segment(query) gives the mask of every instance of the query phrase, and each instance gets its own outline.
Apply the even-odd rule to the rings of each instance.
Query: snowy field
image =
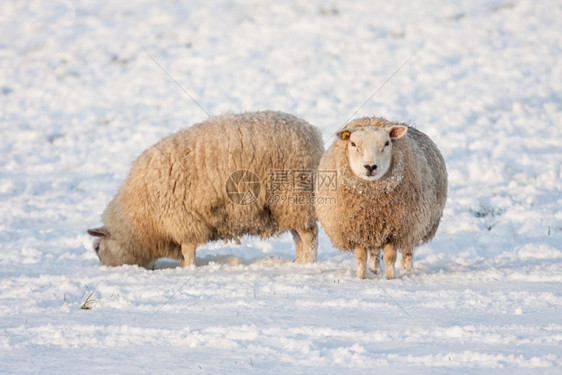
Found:
[[[20,374],[117,373],[238,374],[425,373],[561,374],[562,365],[562,2],[558,1],[504,0],[486,1],[226,1],[84,1],[2,0],[0,8],[0,373]],[[154,271],[135,267],[101,268],[85,229],[100,225],[100,215],[126,175],[133,159],[164,135],[205,119],[207,115],[166,75],[157,63],[210,114],[273,109],[292,113],[320,127],[328,146],[333,133],[351,117],[376,115],[413,124],[432,137],[443,153],[449,170],[449,197],[442,224],[434,241],[417,249],[414,258],[415,270],[390,281],[369,274],[367,280],[356,279],[353,255],[335,250],[322,232],[317,265],[293,264],[293,243],[288,235],[268,240],[244,238],[241,245],[212,243],[198,252],[198,267],[181,269],[175,261],[161,260]],[[89,310],[80,309],[90,293]]]

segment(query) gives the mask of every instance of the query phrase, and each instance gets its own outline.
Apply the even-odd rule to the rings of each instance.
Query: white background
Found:
[[[236,1],[29,1],[3,0],[0,11],[0,373],[104,373],[112,369],[122,373],[374,373],[560,373],[562,362],[562,182],[562,4],[558,1],[503,0],[491,1],[290,1],[284,2]],[[429,135],[441,149],[449,170],[449,197],[441,226],[434,241],[415,251],[415,270],[388,282],[371,274],[367,280],[356,280],[353,256],[335,250],[322,232],[317,265],[292,264],[293,246],[289,235],[267,240],[244,238],[242,245],[212,243],[198,251],[198,268],[180,269],[174,261],[161,261],[153,272],[136,267],[100,268],[85,229],[99,225],[100,215],[123,180],[133,159],[162,136],[208,117],[158,68],[151,56],[210,114],[271,109],[293,113],[320,127],[326,140],[351,117],[379,115],[395,121],[408,121]],[[409,62],[355,115],[356,110],[410,57]],[[91,292],[96,305],[90,310],[78,309]]]

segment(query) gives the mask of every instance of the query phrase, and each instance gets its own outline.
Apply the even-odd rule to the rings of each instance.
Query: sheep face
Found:
[[[360,178],[369,181],[374,181],[379,179],[384,176],[390,167],[392,159],[392,154],[393,140],[403,137],[407,131],[407,127],[402,125],[395,125],[387,127],[379,127],[371,126],[355,129],[345,129],[338,132],[337,137],[342,141],[347,143],[346,148],[346,152],[349,165],[353,173]]]
[[[93,243],[94,250],[100,261],[100,264],[110,266],[120,266],[126,264],[143,264],[135,256],[112,237],[105,227],[87,230],[89,235],[96,237]]]

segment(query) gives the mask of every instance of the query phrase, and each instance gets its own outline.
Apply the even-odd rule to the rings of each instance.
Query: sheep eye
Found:
[[[390,142],[389,141],[385,141],[387,142],[383,145],[386,147],[390,145]]]
[[[350,143],[352,147],[356,147],[356,144],[353,142]]]

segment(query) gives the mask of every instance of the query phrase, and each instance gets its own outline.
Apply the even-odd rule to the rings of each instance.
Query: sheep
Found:
[[[376,274],[380,272],[380,251],[382,247],[386,279],[392,279],[395,275],[396,250],[402,250],[402,269],[411,270],[414,248],[431,240],[437,231],[446,201],[447,191],[447,173],[444,159],[434,143],[422,132],[405,124],[396,123],[377,117],[366,117],[353,120],[337,133],[335,141],[322,156],[319,166],[319,174],[336,170],[337,184],[324,184],[319,180],[315,205],[317,217],[335,247],[341,250],[353,251],[357,262],[357,277],[365,279],[368,252],[370,256],[369,267]]]
[[[242,235],[273,236],[289,230],[293,236],[297,262],[316,262],[318,232],[312,199],[313,189],[296,189],[286,184],[271,190],[265,183],[271,182],[273,172],[315,171],[324,150],[321,134],[317,128],[290,114],[272,111],[262,111],[253,113],[231,114],[217,116],[168,136],[143,152],[133,163],[128,175],[115,196],[102,214],[103,227],[87,230],[89,235],[96,237],[92,245],[102,265],[117,266],[126,264],[150,267],[154,260],[163,257],[181,260],[182,267],[194,264],[197,247],[209,241],[220,240],[236,240]]]

